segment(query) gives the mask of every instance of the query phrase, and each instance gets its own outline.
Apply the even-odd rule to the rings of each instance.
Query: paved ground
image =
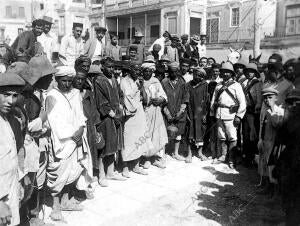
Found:
[[[86,208],[81,212],[63,212],[66,222],[64,223],[55,223],[55,225],[90,226],[106,225],[113,226],[144,226],[169,225],[173,226],[206,225],[279,225],[283,220],[283,214],[280,208],[279,201],[269,200],[264,196],[256,195],[254,186],[258,180],[257,174],[254,169],[251,170],[240,167],[237,171],[230,170],[225,164],[213,165],[208,161],[202,162],[195,158],[192,164],[186,164],[169,158],[167,164],[167,168],[163,170],[155,167],[149,168],[149,176],[144,176],[133,174],[131,178],[124,182],[110,181],[110,186],[106,188],[96,187],[95,192],[95,199],[84,201],[82,205]],[[46,206],[45,217],[46,222],[53,223],[49,219],[50,208]]]

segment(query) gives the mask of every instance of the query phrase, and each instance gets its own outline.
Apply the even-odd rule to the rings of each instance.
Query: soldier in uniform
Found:
[[[222,83],[218,84],[214,92],[213,97],[211,103],[211,116],[213,116],[217,119],[218,127],[218,137],[221,143],[222,155],[219,159],[219,161],[225,161],[226,155],[228,154],[229,165],[230,169],[235,167],[234,160],[234,153],[236,148],[237,142],[237,128],[241,121],[245,113],[246,109],[246,105],[245,96],[242,88],[240,84],[234,80],[235,73],[232,64],[229,62],[224,62],[220,70],[223,81]]]
[[[249,63],[247,67],[244,70],[247,81],[247,83],[244,89],[247,105],[246,112],[245,116],[242,121],[243,146],[243,152],[245,155],[245,162],[246,166],[250,166],[253,162],[257,143],[258,139],[259,127],[259,121],[260,111],[262,103],[262,94],[261,96],[262,85],[261,81],[258,79],[260,75],[257,69],[257,65],[254,63]]]

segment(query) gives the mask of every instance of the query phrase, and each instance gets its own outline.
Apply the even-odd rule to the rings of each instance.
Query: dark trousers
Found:
[[[258,153],[257,146],[258,139],[257,138],[254,140],[250,140],[250,126],[248,122],[248,117],[254,117],[254,122],[255,130],[258,138],[259,132],[259,115],[246,113],[242,121],[242,133],[243,139],[242,137],[243,142],[242,144],[243,148],[243,152],[245,155],[245,162],[251,164],[254,159],[256,153]]]

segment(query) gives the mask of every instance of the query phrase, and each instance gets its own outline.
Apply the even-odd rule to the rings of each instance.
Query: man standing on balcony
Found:
[[[62,38],[61,43],[59,54],[60,59],[64,65],[73,66],[74,66],[75,62],[75,61],[79,56],[83,54],[84,46],[83,40],[81,36],[82,34],[83,28],[83,24],[81,23],[73,23],[72,34],[67,35]]]
[[[95,27],[96,37],[97,38],[90,39],[85,43],[84,50],[84,55],[87,55],[91,60],[93,62],[97,60],[101,60],[103,58],[105,49],[104,48],[103,37],[105,36],[107,29],[103,27]]]
[[[52,17],[44,16],[42,20],[44,21],[44,25],[43,32],[37,39],[40,44],[41,44],[46,55],[49,61],[52,62],[52,54],[55,50],[55,47],[57,42],[57,38],[55,34],[51,32],[50,31],[53,23],[53,19],[51,18]]]
[[[141,41],[144,36],[140,31],[136,31],[134,37],[135,40],[134,40],[133,44],[129,45],[127,49],[127,55],[129,55],[129,49],[132,49],[132,46],[137,46],[137,56],[136,56],[137,58],[136,63],[141,64],[143,63],[145,56],[145,45],[141,43]]]

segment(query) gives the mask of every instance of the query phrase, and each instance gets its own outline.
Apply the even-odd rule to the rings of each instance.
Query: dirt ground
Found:
[[[167,169],[162,170],[155,167],[150,167],[148,176],[133,175],[127,182],[119,182],[111,181],[109,188],[104,188],[96,187],[95,194],[95,199],[86,201],[82,204],[86,207],[83,212],[64,212],[66,223],[55,223],[55,225],[85,225],[92,226],[96,225],[123,226],[147,226],[158,225],[165,226],[216,225],[245,225],[265,226],[284,225],[284,214],[281,209],[280,203],[280,199],[271,199],[264,195],[257,195],[255,185],[259,180],[256,169],[247,169],[239,166],[236,171],[230,169],[224,164],[213,165],[210,161],[201,162],[195,158],[191,164],[176,161],[170,158]],[[52,222],[46,217],[48,222]]]

